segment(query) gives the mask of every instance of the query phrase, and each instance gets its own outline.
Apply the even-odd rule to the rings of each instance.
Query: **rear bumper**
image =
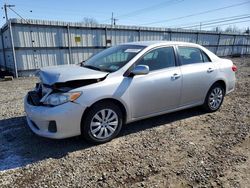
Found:
[[[235,77],[233,80],[228,83],[227,87],[226,94],[228,94],[234,91],[235,89],[235,81],[236,83]]]
[[[27,96],[26,96],[24,101],[24,105],[25,111],[27,115],[26,117],[28,125],[32,131],[36,134],[40,136],[57,139],[59,139],[80,135],[81,133],[81,120],[85,107],[81,106],[80,104],[69,102],[55,107],[37,106],[30,105],[27,101]],[[51,121],[55,121],[57,130],[56,132],[50,132],[48,128]]]

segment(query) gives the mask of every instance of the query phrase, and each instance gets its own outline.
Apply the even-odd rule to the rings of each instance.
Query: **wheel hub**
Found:
[[[114,134],[118,125],[118,117],[116,113],[111,109],[105,109],[101,110],[94,115],[91,121],[90,129],[93,136],[99,139],[104,139],[108,138]]]
[[[214,88],[211,93],[209,97],[209,105],[212,109],[216,110],[215,109],[219,108],[222,102],[223,96],[223,92],[221,88],[217,87],[218,88]]]

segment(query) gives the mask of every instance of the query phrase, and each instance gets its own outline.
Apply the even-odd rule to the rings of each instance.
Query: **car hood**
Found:
[[[48,67],[40,69],[40,70],[38,73],[39,77],[43,84],[52,85],[56,83],[62,83],[75,80],[87,80],[104,78],[109,73],[94,70],[82,67],[75,65],[61,65],[63,66],[52,67]]]

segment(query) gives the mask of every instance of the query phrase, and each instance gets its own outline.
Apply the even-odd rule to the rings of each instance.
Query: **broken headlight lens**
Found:
[[[80,97],[81,93],[82,92],[70,92],[68,93],[54,93],[48,96],[43,103],[46,105],[56,106],[59,105],[63,104],[67,102],[72,102],[76,100],[76,99]]]

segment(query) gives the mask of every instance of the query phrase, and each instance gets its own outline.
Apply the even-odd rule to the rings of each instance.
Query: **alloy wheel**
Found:
[[[217,88],[214,88],[211,92],[209,96],[209,105],[211,108],[211,109],[215,110],[220,107],[221,104],[223,99],[223,90],[219,87],[215,87]]]
[[[118,119],[118,115],[111,109],[103,109],[99,111],[98,111],[93,117],[91,121],[90,128],[91,133],[95,138],[100,139],[104,139],[108,138],[113,135],[117,128],[119,123]]]

